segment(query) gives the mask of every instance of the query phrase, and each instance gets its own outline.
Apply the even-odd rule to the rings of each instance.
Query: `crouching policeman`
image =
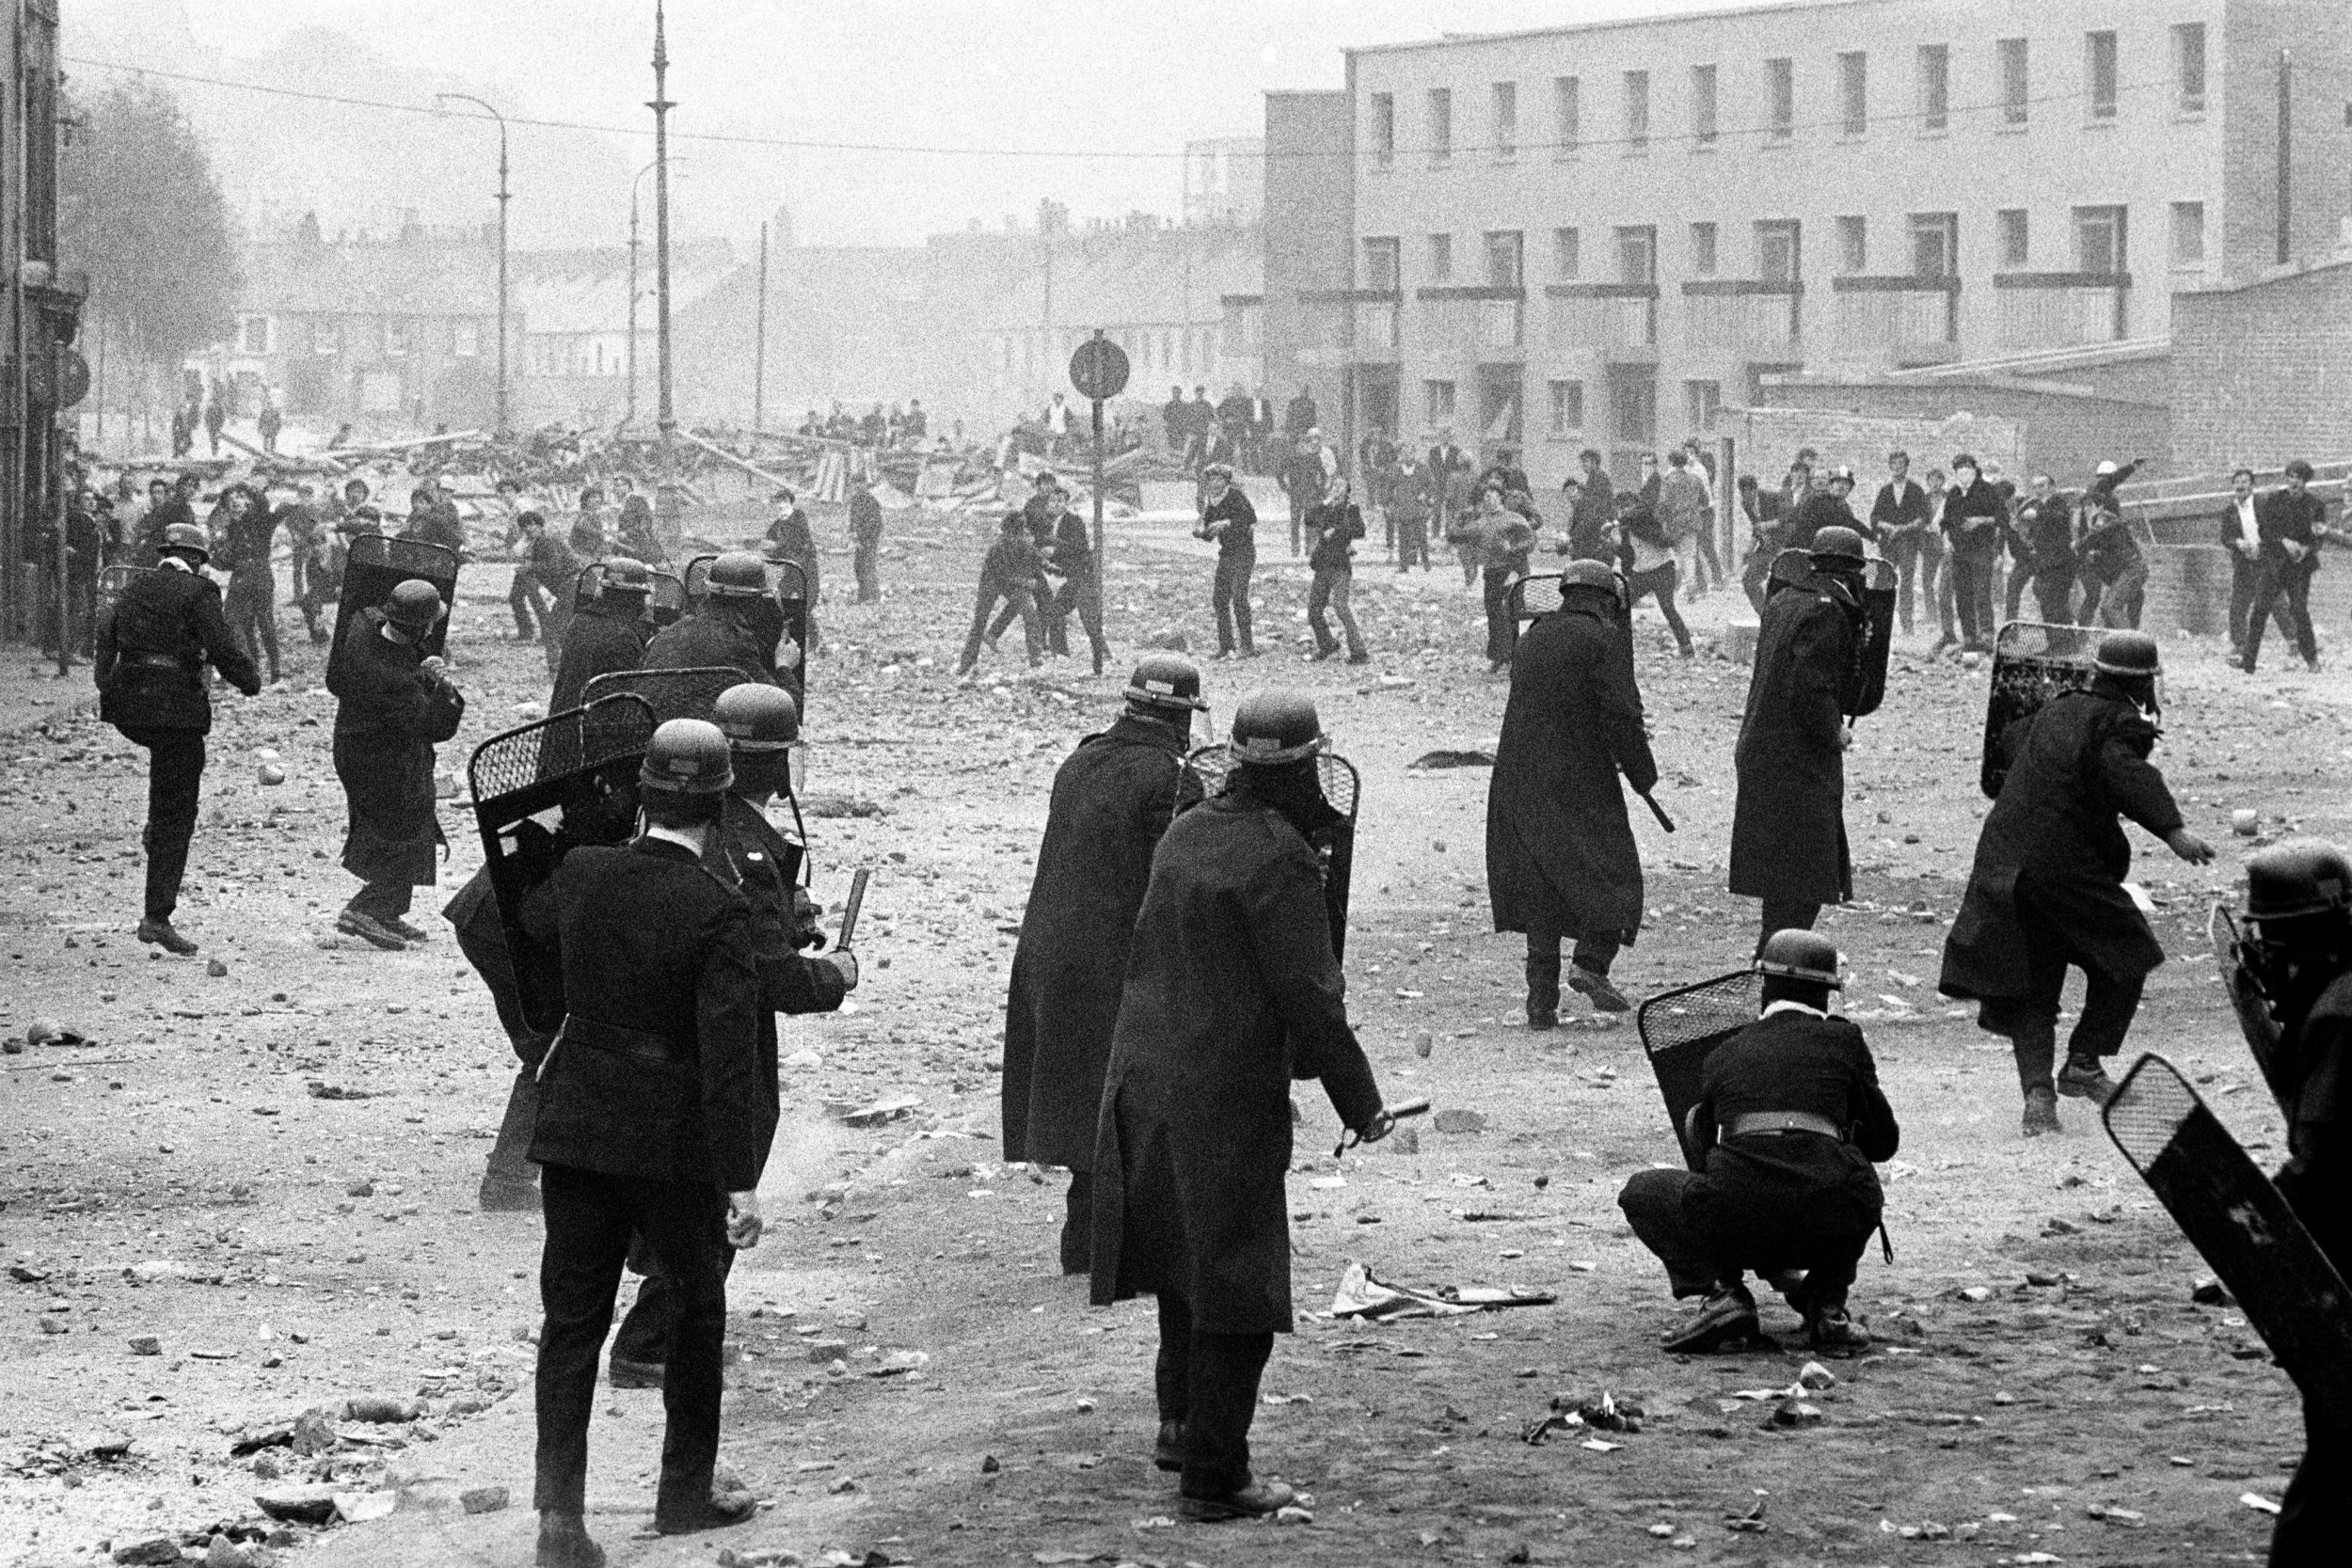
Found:
[[[1750,1268],[1769,1277],[1803,1317],[1810,1343],[1817,1349],[1851,1351],[1869,1342],[1846,1311],[1847,1295],[1872,1231],[1879,1227],[1883,1196],[1872,1164],[1894,1156],[1899,1132],[1859,1027],[1828,1012],[1831,991],[1841,987],[1838,952],[1826,939],[1805,930],[1786,929],[1770,936],[1755,966],[1763,976],[1761,1019],[1714,1049],[1704,1069],[1701,1098],[1685,1118],[1689,1143],[1707,1149],[1704,1171],[1644,1170],[1629,1179],[1618,1201],[1635,1233],[1665,1264],[1675,1297],[1705,1297],[1698,1312],[1663,1340],[1667,1351],[1688,1354],[1754,1338],[1760,1331],[1756,1304],[1740,1275]]]
[[[727,1250],[755,1245],[763,1227],[755,1192],[777,1123],[775,1062],[766,1036],[750,904],[701,864],[733,778],[725,737],[707,721],[675,719],[655,731],[641,768],[644,834],[627,847],[581,846],[524,903],[523,927],[558,955],[566,1018],[541,1068],[542,1098],[530,1156],[541,1165],[546,1238],[540,1279],[545,1317],[537,1363],[536,1506],[539,1568],[600,1568],[605,1555],[583,1528],[587,1449],[598,1360],[632,1234],[641,1234],[672,1285],[676,1309],[663,1394],[667,1424],[653,1523],[659,1533],[682,1533],[746,1520],[755,1508],[748,1492],[712,1492],[719,1440]]]

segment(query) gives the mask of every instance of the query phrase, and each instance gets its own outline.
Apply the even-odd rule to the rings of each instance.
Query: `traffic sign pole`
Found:
[[[1073,387],[1091,403],[1092,440],[1092,590],[1100,615],[1103,597],[1103,561],[1105,546],[1104,484],[1104,403],[1122,392],[1131,372],[1126,354],[1099,328],[1073,353],[1069,369]]]

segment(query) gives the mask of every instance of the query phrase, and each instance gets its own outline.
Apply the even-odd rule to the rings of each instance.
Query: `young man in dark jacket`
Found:
[[[1952,584],[1963,651],[1989,651],[1997,628],[1993,623],[1993,578],[2007,518],[2007,504],[1994,485],[1985,480],[1974,457],[1964,452],[1953,458],[1950,488],[1946,494],[1941,526],[1947,543]]]
[[[1921,594],[1931,602],[1935,595],[1935,578],[1943,559],[1943,545],[1933,527],[1930,499],[1924,489],[1909,477],[1909,455],[1898,450],[1888,454],[1889,480],[1878,491],[1867,520],[1884,556],[1896,568],[1899,587],[1899,617],[1902,631],[1908,635],[1914,627],[1915,581]]]
[[[2295,629],[2297,650],[2314,673],[2321,666],[2308,604],[2311,583],[2319,567],[2322,543],[2344,537],[2326,524],[2326,505],[2307,488],[2313,473],[2311,464],[2298,459],[2286,466],[2284,486],[2265,496],[2259,505],[2262,576],[2246,626],[2243,668],[2250,674],[2257,668],[2265,622],[2281,603]]]
[[[1333,479],[1328,493],[1306,513],[1305,524],[1311,546],[1309,560],[1312,575],[1308,597],[1308,619],[1317,645],[1315,659],[1327,659],[1339,652],[1342,643],[1331,635],[1325,611],[1336,612],[1344,632],[1349,663],[1359,665],[1370,662],[1369,651],[1352,612],[1352,544],[1365,536],[1365,525],[1346,477]]]
[[[1240,657],[1254,657],[1257,654],[1252,636],[1250,579],[1254,571],[1256,514],[1250,500],[1236,483],[1230,466],[1211,465],[1202,470],[1204,487],[1201,517],[1194,535],[1216,543],[1218,549],[1211,599],[1218,628],[1218,658],[1232,657],[1236,650],[1236,626]]]
[[[1037,612],[1033,601],[1036,580],[1041,564],[1025,513],[1017,509],[1004,515],[999,534],[983,558],[973,622],[956,671],[960,676],[973,673],[984,641],[993,653],[995,641],[988,636],[992,614],[1000,600],[1022,621],[1031,668],[1042,664],[1043,652]]]

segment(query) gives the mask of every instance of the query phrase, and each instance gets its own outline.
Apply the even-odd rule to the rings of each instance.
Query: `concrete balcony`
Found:
[[[1426,287],[1415,293],[1419,309],[1415,329],[1439,356],[1467,361],[1513,363],[1524,357],[1524,291],[1503,286]]]
[[[1651,364],[1659,358],[1658,325],[1659,290],[1655,284],[1550,284],[1546,290],[1549,320],[1547,333],[1549,347],[1560,352],[1589,354],[1604,364]]]
[[[1833,278],[1833,341],[1839,360],[1869,369],[1898,369],[1947,363],[1959,357],[1958,302],[1960,280],[1956,277],[1882,277],[1854,276]]]
[[[1794,280],[1695,279],[1683,283],[1684,347],[1694,355],[1724,355],[1749,360],[1771,362],[1801,361],[1804,357],[1802,326],[1804,284]]]
[[[2010,350],[2065,347],[2123,341],[2128,335],[2131,278],[2129,274],[2088,274],[2012,273],[1994,276],[1996,337],[2000,348]]]

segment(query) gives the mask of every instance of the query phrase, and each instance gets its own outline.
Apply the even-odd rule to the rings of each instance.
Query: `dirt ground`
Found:
[[[1334,1117],[1306,1084],[1292,1196],[1298,1332],[1278,1345],[1256,1430],[1257,1466],[1312,1494],[1311,1524],[1175,1525],[1172,1479],[1152,1470],[1149,1309],[1095,1310],[1053,1267],[1062,1177],[1005,1167],[994,1140],[1003,989],[1054,767],[1114,712],[1120,669],[1098,681],[1076,661],[961,689],[949,677],[988,525],[894,518],[884,606],[826,605],[809,723],[818,892],[837,903],[853,866],[874,866],[854,1011],[787,1024],[787,1121],[764,1190],[783,1221],[734,1274],[727,1456],[774,1506],[742,1528],[673,1542],[646,1538],[660,1397],[615,1391],[599,1409],[591,1525],[624,1565],[704,1563],[721,1547],[840,1562],[1350,1564],[1382,1561],[2251,1561],[2301,1434],[2293,1394],[2233,1308],[2190,1301],[2200,1264],[2078,1101],[2061,1137],[2025,1143],[2006,1051],[1932,990],[1983,804],[1974,784],[1985,677],[1904,640],[1885,712],[1863,723],[1849,770],[1858,901],[1827,915],[1905,1136],[1885,1175],[1895,1262],[1867,1261],[1855,1306],[1880,1338],[1794,1426],[1772,1424],[1804,1350],[1676,1359],[1655,1348],[1675,1309],[1613,1202],[1627,1174],[1677,1154],[1632,1029],[1583,1017],[1545,1037],[1523,1029],[1517,941],[1489,932],[1483,889],[1484,769],[1411,770],[1423,752],[1491,742],[1505,689],[1483,673],[1478,607],[1450,567],[1402,581],[1367,550],[1356,602],[1376,655],[1370,669],[1302,662],[1305,575],[1266,528],[1258,663],[1207,666],[1218,734],[1243,690],[1280,682],[1307,689],[1365,784],[1348,968],[1358,1025],[1389,1095],[1481,1114],[1484,1127],[1333,1159]],[[151,1538],[262,1540],[257,1493],[326,1476],[377,1522],[278,1530],[260,1557],[313,1564],[527,1562],[536,1218],[475,1212],[472,1197],[513,1063],[486,997],[447,937],[398,956],[335,941],[342,805],[326,755],[332,708],[307,646],[287,689],[221,703],[182,923],[205,952],[173,960],[135,944],[144,757],[88,716],[63,712],[0,740],[0,1029],[11,1037],[0,1103],[0,1565],[88,1563]],[[2350,686],[2336,676],[2235,675],[2209,642],[2169,644],[2164,764],[2195,825],[2225,851],[2201,872],[2134,832],[2167,951],[2132,1043],[2180,1062],[2259,1158],[2282,1158],[2278,1121],[2218,994],[2203,938],[2207,906],[2237,875],[2229,813],[2341,836]],[[1636,655],[1677,835],[1634,815],[1648,871],[1649,925],[1617,974],[1645,993],[1734,968],[1751,944],[1754,906],[1723,892],[1741,669],[1708,655],[1684,663],[1645,610]],[[1175,525],[1116,530],[1108,588],[1120,668],[1146,631],[1207,632],[1205,559]],[[546,693],[537,651],[507,641],[502,568],[479,567],[462,588],[454,647],[471,707],[448,766]],[[1540,1287],[1556,1306],[1368,1327],[1323,1315],[1350,1259],[1400,1281]],[[1609,1392],[1645,1410],[1641,1432],[1520,1437],[1552,1404]],[[429,914],[480,861],[469,815],[447,805],[451,854]],[[422,1400],[416,1420],[343,1419],[345,1400]],[[850,1126],[841,1113],[895,1097],[919,1102],[881,1126]],[[72,1025],[89,1044],[20,1046],[37,1017]],[[468,1514],[461,1491],[506,1486],[508,1507]],[[260,785],[259,748],[281,752],[292,781]],[[1721,594],[1696,607],[1702,641],[1728,609]]]

